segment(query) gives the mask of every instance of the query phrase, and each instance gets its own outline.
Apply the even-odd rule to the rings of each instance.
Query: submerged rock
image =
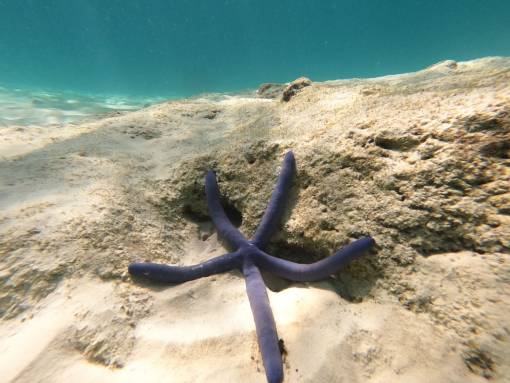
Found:
[[[265,83],[260,85],[257,91],[257,95],[261,97],[274,99],[281,98],[283,92],[287,85],[283,84],[273,83]]]
[[[312,84],[311,80],[305,77],[301,77],[293,81],[284,88],[282,96],[282,101],[287,102],[303,88],[311,85]]]

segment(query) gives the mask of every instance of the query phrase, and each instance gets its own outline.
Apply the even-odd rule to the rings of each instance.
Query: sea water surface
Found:
[[[488,56],[510,56],[510,1],[504,0],[241,0],[0,0],[0,124],[22,117],[29,123],[43,110],[38,119],[65,122],[87,114],[102,113],[105,109],[136,108],[158,99],[188,97],[207,92],[235,92],[255,88],[262,82],[287,82],[304,75],[316,81],[357,77],[370,77],[418,70],[444,59],[465,60]]]

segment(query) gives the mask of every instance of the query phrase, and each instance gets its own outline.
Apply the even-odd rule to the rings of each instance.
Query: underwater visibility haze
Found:
[[[205,92],[233,92],[255,88],[262,82],[287,82],[304,75],[316,81],[358,77],[370,77],[418,70],[444,59],[465,60],[487,56],[510,55],[510,2],[502,0],[446,0],[442,1],[406,0],[383,1],[379,0],[284,0],[280,1],[252,0],[137,1],[133,0],[0,0],[0,87],[60,91],[133,97],[166,98],[186,97]]]

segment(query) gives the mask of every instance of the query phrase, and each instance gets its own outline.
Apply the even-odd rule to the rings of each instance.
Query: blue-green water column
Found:
[[[490,55],[510,55],[510,1],[502,0],[245,0],[0,0],[0,86],[36,88],[94,93],[178,97],[213,91],[236,91],[255,87],[262,82],[286,82],[304,74],[315,80],[375,76],[417,70],[443,59],[465,60]]]

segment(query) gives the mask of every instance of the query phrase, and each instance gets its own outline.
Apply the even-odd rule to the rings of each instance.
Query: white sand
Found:
[[[265,378],[254,333],[252,317],[241,276],[235,273],[191,282],[184,285],[151,292],[153,306],[152,313],[136,324],[135,345],[123,368],[113,369],[89,361],[67,345],[65,337],[71,327],[79,326],[80,313],[84,312],[108,319],[112,308],[120,303],[116,301],[114,284],[82,279],[68,281],[37,305],[37,315],[22,321],[8,322],[1,327],[0,374],[6,382],[172,382],[237,382],[264,382]],[[426,320],[396,306],[367,303],[354,304],[343,301],[326,283],[296,284],[278,293],[269,293],[280,338],[284,338],[289,354],[285,359],[287,382],[336,382],[339,378],[367,382],[424,382],[431,381],[454,382],[479,380],[465,375],[465,367],[455,353],[455,348]],[[218,248],[213,236],[203,251],[194,257],[205,259],[215,254],[210,248]]]

